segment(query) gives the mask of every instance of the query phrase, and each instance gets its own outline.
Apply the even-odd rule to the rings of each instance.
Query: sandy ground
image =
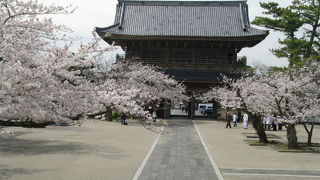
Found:
[[[75,126],[67,126],[63,127],[53,126],[42,129],[12,128],[7,128],[16,135],[8,138],[0,138],[0,179],[25,180],[54,180],[58,179],[73,180],[121,180],[130,179],[133,177],[158,134],[152,132],[147,130],[134,121],[128,121],[129,126],[121,126],[120,123],[94,120],[87,120],[81,127]]]
[[[291,169],[314,170],[320,170],[320,153],[282,153],[268,147],[249,146],[244,140],[246,139],[241,133],[255,133],[254,129],[250,125],[248,129],[243,129],[239,123],[237,128],[225,129],[225,122],[215,121],[195,121],[213,157],[219,168],[243,168],[254,169],[258,168],[267,169]],[[291,179],[289,180],[301,179],[301,177],[266,177],[244,176],[232,176],[224,175],[225,179]],[[297,128],[299,142],[307,142],[307,135],[302,125],[298,125]],[[312,143],[320,143],[320,126],[315,126]],[[281,137],[280,141],[286,142],[286,130],[281,131],[267,131],[273,134],[277,135]]]
[[[0,180],[4,179],[17,180],[54,180],[58,179],[73,180],[126,180],[132,178],[152,145],[158,134],[147,130],[143,127],[134,121],[129,121],[129,126],[122,126],[117,122],[110,122],[95,120],[88,120],[81,127],[75,126],[67,126],[63,127],[55,126],[51,126],[44,129],[12,128],[5,128],[14,132],[14,136],[5,138],[0,136]],[[216,163],[220,169],[237,169],[241,168],[256,169],[285,169],[320,170],[320,157],[319,153],[280,153],[268,147],[256,147],[250,146],[243,140],[247,139],[241,133],[253,133],[254,131],[251,125],[246,131],[240,124],[238,128],[226,129],[224,122],[214,121],[203,121],[197,120],[196,123]],[[253,176],[224,174],[225,180],[241,180],[247,179],[251,180],[278,179],[292,180],[301,179],[317,179],[315,178],[295,177]],[[300,124],[297,128],[299,141],[306,142],[306,132]],[[320,126],[316,126],[314,130],[313,142],[320,143]],[[272,133],[281,137],[281,141],[286,142],[286,131],[271,132]]]

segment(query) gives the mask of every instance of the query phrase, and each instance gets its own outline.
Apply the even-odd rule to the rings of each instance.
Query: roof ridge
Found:
[[[247,2],[247,0],[117,0],[120,2],[147,2],[145,1],[150,2]]]
[[[96,28],[96,30],[99,34],[103,34],[111,36],[156,36],[169,37],[173,36],[182,37],[243,37],[267,36],[267,32],[251,27],[249,22],[247,4],[241,2],[229,4],[230,3],[218,3],[220,6],[169,6],[158,6],[159,3],[141,3],[136,0],[137,3],[129,3],[128,1],[117,4],[117,14],[115,20],[115,24],[105,28]],[[152,4],[149,6],[145,6],[145,4]]]

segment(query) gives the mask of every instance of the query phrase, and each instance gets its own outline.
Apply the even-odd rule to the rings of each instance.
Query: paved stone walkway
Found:
[[[194,126],[192,121],[186,121],[170,120],[167,127],[164,131],[165,133],[161,136],[155,149],[151,155],[138,180],[181,180],[179,179],[188,180],[213,180],[218,179],[214,171],[210,161],[207,155]]]
[[[269,176],[274,176],[278,177],[285,176],[304,177],[311,177],[320,178],[320,171],[308,170],[299,170],[279,169],[240,169],[242,168],[236,169],[227,168],[223,168],[221,169],[224,175],[252,175]]]

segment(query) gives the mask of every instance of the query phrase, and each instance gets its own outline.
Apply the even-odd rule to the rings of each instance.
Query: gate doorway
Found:
[[[186,103],[182,103],[182,102],[178,104],[172,104],[171,106],[170,113],[170,117],[181,117],[193,119],[216,119],[217,117],[217,108],[218,108],[216,103],[190,103],[192,102]],[[191,108],[191,104],[194,104],[194,108]]]

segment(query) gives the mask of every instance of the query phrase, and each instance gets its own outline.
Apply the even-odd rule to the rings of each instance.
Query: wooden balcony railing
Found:
[[[240,57],[237,58],[237,60],[227,59],[224,57],[216,57],[215,59],[205,58],[197,58],[193,59],[188,56],[178,56],[174,58],[172,58],[150,57],[144,57],[140,58],[136,57],[131,59],[138,61],[141,61],[147,64],[161,65],[162,67],[164,64],[171,65],[223,65],[242,66],[246,66],[247,60],[246,56]],[[118,57],[118,59],[122,59],[125,57]]]

